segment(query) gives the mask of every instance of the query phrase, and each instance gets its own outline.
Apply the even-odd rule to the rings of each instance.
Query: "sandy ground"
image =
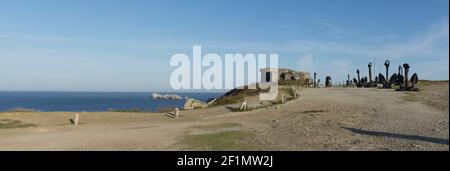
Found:
[[[0,113],[0,120],[14,120],[37,125],[33,127],[19,128],[0,128],[0,150],[132,150],[191,150],[179,143],[180,139],[187,134],[200,134],[208,131],[195,129],[195,127],[227,123],[233,123],[242,125],[235,129],[251,131],[257,133],[248,142],[256,145],[258,150],[381,150],[449,150],[449,141],[448,82],[428,85],[424,90],[416,94],[417,100],[404,100],[408,93],[391,90],[373,89],[340,88],[300,89],[300,97],[284,104],[246,112],[232,112],[225,106],[221,106],[192,111],[181,111],[181,117],[177,119],[170,117],[165,113],[118,113],[110,112],[88,113],[80,113],[80,119],[81,125],[77,126],[70,125],[69,120],[74,117],[74,113]]]

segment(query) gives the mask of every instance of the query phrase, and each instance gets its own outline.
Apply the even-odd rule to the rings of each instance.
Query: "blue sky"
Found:
[[[393,67],[406,62],[410,64],[412,72],[417,72],[420,78],[438,80],[449,79],[449,67],[448,0],[308,0],[279,1],[263,0],[126,0],[0,0],[0,90],[50,91],[149,91],[169,88],[169,75],[175,68],[169,66],[169,58],[176,53],[192,53],[192,45],[202,45],[204,52],[225,53],[278,53],[280,57],[280,66],[305,71],[316,72],[323,77],[330,75],[336,81],[345,81],[347,73],[354,74],[357,68],[365,72],[368,63],[376,56],[376,72],[384,70],[382,64],[385,59],[390,59]]]

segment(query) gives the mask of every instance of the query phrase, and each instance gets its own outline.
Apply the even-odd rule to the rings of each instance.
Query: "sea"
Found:
[[[165,92],[159,94],[175,94],[183,97],[183,100],[152,99],[152,92],[71,92],[0,92],[0,112],[5,112],[20,108],[33,111],[48,112],[89,112],[112,111],[125,111],[132,110],[137,111],[154,112],[164,108],[182,108],[186,100],[184,97],[189,97],[204,101],[213,98],[219,97],[225,93],[221,92],[196,93],[186,92],[178,93]]]

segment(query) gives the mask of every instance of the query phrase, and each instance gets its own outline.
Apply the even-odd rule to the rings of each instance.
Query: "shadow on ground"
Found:
[[[393,138],[403,139],[410,140],[415,140],[422,141],[439,144],[449,145],[449,141],[448,139],[434,138],[421,136],[413,135],[408,135],[392,133],[383,132],[373,131],[369,131],[358,129],[345,127],[341,127],[354,133],[372,136],[384,137]]]

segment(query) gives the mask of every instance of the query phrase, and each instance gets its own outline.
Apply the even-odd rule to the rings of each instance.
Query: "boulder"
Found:
[[[191,98],[187,99],[187,100],[184,105],[184,109],[187,110],[191,110],[199,108],[204,108],[208,107],[208,104],[199,100]]]
[[[218,98],[215,98],[208,100],[207,104],[210,105],[211,105],[218,100],[216,99]]]

